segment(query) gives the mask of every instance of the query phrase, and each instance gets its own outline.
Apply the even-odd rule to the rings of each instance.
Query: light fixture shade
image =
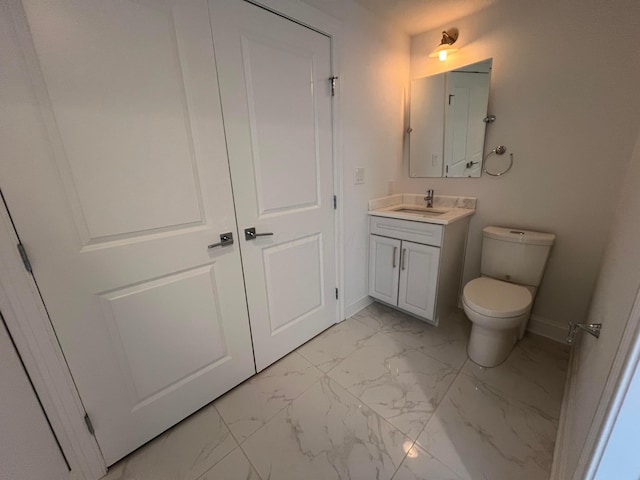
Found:
[[[444,52],[447,54],[451,54],[457,52],[458,50],[457,48],[450,46],[452,45],[445,44],[443,45],[441,44],[429,54],[429,57],[434,58],[432,57],[437,57],[441,56],[441,53]]]
[[[456,41],[458,37],[458,30],[455,28],[453,28],[442,32],[442,37],[440,45],[434,50],[429,54],[429,57],[439,57],[441,61],[445,60],[448,54],[456,53],[458,49],[452,46]]]

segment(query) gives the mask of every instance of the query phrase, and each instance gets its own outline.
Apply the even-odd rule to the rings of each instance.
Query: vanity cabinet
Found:
[[[447,225],[376,216],[372,215],[370,219],[369,284],[369,295],[377,300],[431,323],[437,325],[441,317],[457,305],[469,221],[468,217]]]

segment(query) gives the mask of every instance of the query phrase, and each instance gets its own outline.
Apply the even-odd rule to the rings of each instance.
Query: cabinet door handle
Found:
[[[392,268],[396,268],[397,265],[396,262],[397,247],[394,246],[393,248],[392,263]]]
[[[402,266],[401,269],[404,270],[405,270],[406,254],[406,248],[404,248],[402,249],[401,258],[401,262]]]

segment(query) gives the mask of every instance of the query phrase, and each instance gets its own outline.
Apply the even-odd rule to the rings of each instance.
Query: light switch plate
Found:
[[[355,179],[354,184],[364,184],[365,182],[365,168],[356,168],[355,171]]]

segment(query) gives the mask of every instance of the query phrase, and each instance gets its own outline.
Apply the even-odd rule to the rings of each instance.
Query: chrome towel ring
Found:
[[[505,174],[512,168],[513,164],[513,153],[510,153],[510,159],[508,167],[503,171],[498,173],[494,173],[487,170],[486,166],[486,162],[489,156],[493,154],[499,155],[503,155],[507,150],[506,146],[502,145],[498,145],[486,155],[483,160],[483,172],[491,176],[497,177],[501,176]]]

